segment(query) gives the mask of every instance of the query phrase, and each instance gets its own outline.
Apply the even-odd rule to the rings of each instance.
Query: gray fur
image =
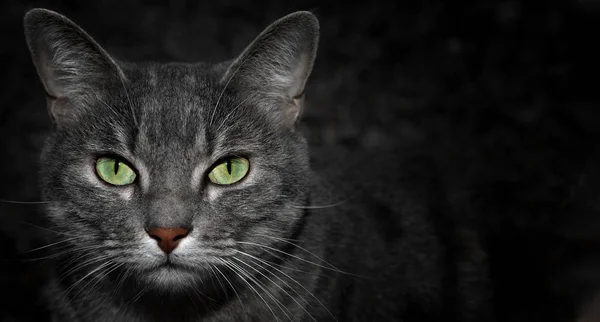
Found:
[[[485,262],[476,238],[468,228],[454,230],[450,224],[446,235],[439,232],[437,208],[428,205],[438,197],[426,184],[393,191],[376,185],[346,186],[342,189],[329,188],[310,170],[307,144],[295,124],[301,110],[304,88],[315,60],[318,37],[318,20],[309,12],[297,12],[277,21],[266,29],[237,59],[219,64],[161,64],[120,62],[112,58],[74,23],[52,11],[34,9],[24,17],[27,41],[40,76],[48,92],[51,111],[59,100],[61,113],[53,113],[57,128],[48,138],[42,154],[41,183],[51,229],[58,234],[56,276],[48,285],[46,296],[57,321],[429,321],[448,320],[480,321],[489,313],[485,304],[487,298]],[[136,169],[138,180],[130,186],[118,187],[102,183],[94,173],[94,159],[105,154],[121,157]],[[231,154],[247,157],[252,165],[248,176],[232,186],[215,186],[206,179],[207,171],[218,161]],[[156,226],[193,228],[170,257],[177,270],[157,267],[168,259],[143,229]],[[319,207],[335,200],[334,189],[343,198],[348,191],[362,196],[335,207]],[[400,181],[413,172],[392,177],[370,169],[366,175]],[[468,278],[448,275],[449,264],[457,272],[468,271]],[[450,251],[449,240],[459,244],[466,239],[469,246]],[[457,262],[447,263],[447,253],[455,254]],[[451,308],[446,301],[456,297]],[[403,168],[395,161],[390,166]],[[430,173],[419,168],[415,173]]]

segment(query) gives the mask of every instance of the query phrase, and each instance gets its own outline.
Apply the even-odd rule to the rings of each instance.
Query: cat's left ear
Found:
[[[279,121],[291,126],[295,123],[302,110],[306,83],[311,73],[316,56],[319,37],[319,25],[318,20],[312,13],[305,11],[300,11],[288,15],[276,21],[269,26],[258,36],[228,68],[221,81],[225,85],[232,83],[242,90],[244,94],[256,98],[259,104],[270,109],[269,113],[273,113]]]

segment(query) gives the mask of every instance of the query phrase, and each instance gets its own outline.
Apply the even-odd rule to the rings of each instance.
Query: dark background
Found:
[[[490,258],[495,289],[494,300],[499,321],[572,321],[600,285],[600,160],[600,110],[595,89],[599,86],[597,69],[600,4],[595,1],[389,1],[337,2],[231,1],[151,1],[131,0],[86,2],[70,1],[3,2],[0,6],[0,76],[0,200],[38,201],[36,181],[38,153],[48,126],[42,87],[37,79],[23,38],[22,17],[28,8],[43,7],[59,11],[78,23],[117,58],[131,60],[217,61],[232,58],[271,21],[298,9],[313,11],[320,18],[322,35],[317,62],[308,88],[304,127],[314,149],[341,151],[380,150],[422,142],[435,145],[441,159],[453,154],[453,171],[448,178],[449,186],[469,186],[471,192],[467,197],[481,220],[486,222],[486,245]],[[26,251],[43,244],[45,230],[39,228],[39,205],[0,202],[0,321],[42,321],[43,313],[36,300],[37,290],[44,277],[45,261],[33,260],[38,254]]]

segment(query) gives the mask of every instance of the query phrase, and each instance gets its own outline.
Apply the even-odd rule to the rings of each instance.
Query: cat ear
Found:
[[[84,101],[117,77],[124,79],[122,72],[114,60],[81,28],[67,18],[55,12],[44,9],[32,9],[24,16],[24,25],[26,41],[38,74],[49,97],[49,103],[50,111],[55,120],[59,122],[63,119],[68,119],[74,117],[73,105],[64,102]]]
[[[258,99],[260,105],[270,107],[279,119],[288,124],[293,124],[297,119],[302,109],[305,86],[312,70],[317,51],[319,36],[319,24],[317,19],[311,12],[299,11],[288,15],[276,21],[269,26],[258,36],[228,68],[221,81],[225,84],[233,83],[243,90],[245,95],[250,95]]]

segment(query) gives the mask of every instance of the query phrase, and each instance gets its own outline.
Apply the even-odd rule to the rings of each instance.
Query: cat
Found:
[[[315,15],[306,11],[294,12],[272,23],[236,58],[218,63],[135,63],[116,60],[73,21],[48,9],[31,9],[24,17],[25,38],[44,90],[53,127],[41,154],[40,181],[48,227],[57,236],[52,247],[55,268],[43,296],[56,321],[493,321],[486,255],[480,244],[477,230],[457,216],[444,190],[438,187],[438,167],[424,152],[395,151],[387,156],[310,150],[299,126],[304,104],[304,92],[316,58],[319,39],[319,23]]]

